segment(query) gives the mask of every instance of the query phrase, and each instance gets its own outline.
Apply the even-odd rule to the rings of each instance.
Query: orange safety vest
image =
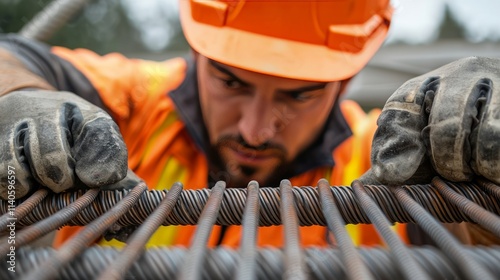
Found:
[[[180,57],[163,62],[157,62],[129,59],[117,54],[111,54],[101,57],[88,50],[70,50],[54,46],[52,52],[73,64],[87,78],[97,91],[108,110],[118,124],[129,151],[129,167],[146,182],[150,189],[167,189],[176,181],[182,182],[186,189],[199,189],[207,187],[208,167],[206,157],[195,144],[178,114],[172,100],[167,93],[178,87],[184,79],[187,66],[186,61]],[[354,101],[342,101],[341,106],[342,113],[354,134],[334,150],[333,155],[335,166],[317,168],[294,177],[290,179],[294,186],[315,186],[319,179],[324,178],[328,179],[331,185],[348,185],[368,169],[371,143],[380,110],[374,110],[366,115]],[[189,245],[196,226],[161,226],[149,241],[147,246],[170,245]],[[372,225],[348,225],[347,229],[356,245],[375,245],[382,243]],[[321,226],[300,227],[300,237],[303,245],[327,246],[326,228]],[[282,226],[259,227],[258,246],[269,245],[279,247],[283,245],[283,237]],[[228,226],[221,244],[234,247],[239,245],[241,234],[241,226]],[[79,227],[64,227],[57,233],[54,246],[59,246],[78,231]],[[220,227],[215,225],[208,246],[215,246],[219,240]],[[124,243],[114,240],[108,242],[103,239],[97,243],[123,247]],[[406,233],[403,225],[394,227],[406,241]]]

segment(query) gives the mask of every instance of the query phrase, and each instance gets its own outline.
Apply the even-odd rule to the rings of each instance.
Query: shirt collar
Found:
[[[340,109],[339,101],[336,101],[322,132],[314,142],[306,149],[297,156],[292,165],[292,169],[288,172],[287,176],[292,177],[318,167],[328,166],[332,168],[335,164],[333,158],[333,150],[345,140],[352,135],[351,131]],[[181,118],[185,124],[188,132],[191,136],[198,147],[206,154],[208,154],[209,148],[209,140],[207,131],[204,125],[199,99],[196,65],[193,60],[189,60],[185,79],[179,87],[169,93],[174,103]]]

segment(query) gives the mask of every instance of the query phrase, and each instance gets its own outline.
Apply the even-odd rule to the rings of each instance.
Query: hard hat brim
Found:
[[[220,27],[198,22],[192,18],[190,5],[188,0],[182,0],[180,4],[180,18],[184,34],[189,44],[194,50],[211,59],[231,66],[259,73],[286,78],[301,80],[327,82],[347,79],[355,75],[365,66],[382,44],[389,28],[385,25],[375,30],[368,40],[364,43],[364,47],[358,52],[343,51],[332,49],[325,45],[318,45],[266,36],[225,26]]]

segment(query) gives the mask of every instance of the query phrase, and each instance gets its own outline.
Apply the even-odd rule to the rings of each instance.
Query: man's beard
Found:
[[[209,183],[210,187],[214,185],[216,181],[220,180],[225,181],[227,187],[232,187],[245,188],[250,180],[257,179],[254,177],[260,170],[258,167],[246,165],[234,162],[226,162],[222,154],[222,149],[226,148],[239,149],[243,149],[247,152],[255,151],[256,152],[263,151],[261,152],[272,153],[273,157],[278,158],[278,163],[274,169],[269,174],[266,178],[262,178],[258,181],[261,186],[272,187],[278,187],[280,181],[291,171],[291,163],[286,161],[287,155],[287,151],[285,147],[279,144],[267,142],[257,147],[252,146],[245,142],[241,135],[227,135],[218,139],[215,145],[211,146],[209,154],[211,164],[209,174]],[[243,176],[234,176],[234,170],[236,170]]]

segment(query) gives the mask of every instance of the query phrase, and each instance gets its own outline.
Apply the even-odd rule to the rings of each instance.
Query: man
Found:
[[[180,0],[181,24],[194,53],[192,61],[175,59],[161,63],[127,59],[117,54],[100,57],[90,51],[48,47],[13,36],[4,37],[0,46],[1,65],[0,142],[0,178],[6,178],[8,165],[16,168],[17,197],[24,196],[40,184],[58,192],[77,187],[100,187],[104,189],[130,187],[138,181],[131,171],[127,173],[127,148],[129,167],[152,188],[165,189],[178,180],[191,189],[210,187],[216,180],[225,180],[229,187],[245,187],[249,180],[257,180],[261,186],[278,186],[279,179],[288,178],[297,186],[315,185],[320,178],[327,178],[332,185],[346,185],[369,169],[370,144],[379,112],[375,111],[366,116],[354,102],[339,102],[339,98],[350,78],[360,71],[381,45],[389,27],[391,12],[388,1],[214,1]],[[406,83],[389,100],[378,121],[379,127],[373,145],[372,169],[362,177],[366,183],[426,183],[435,173],[451,180],[470,180],[477,174],[500,183],[498,131],[495,125],[500,67],[498,59],[469,58],[452,64]],[[150,245],[171,244],[188,244],[195,227],[162,227],[150,240]],[[209,244],[238,246],[240,227],[214,228]],[[315,226],[300,229],[303,245],[326,245],[326,228]],[[281,246],[281,227],[259,228],[258,244]],[[372,227],[350,227],[357,244],[380,243]],[[67,227],[58,233],[56,246],[69,237],[76,229]],[[1,180],[1,195],[6,198],[6,180]],[[404,236],[404,225],[395,229]],[[107,244],[119,245],[113,240]]]

